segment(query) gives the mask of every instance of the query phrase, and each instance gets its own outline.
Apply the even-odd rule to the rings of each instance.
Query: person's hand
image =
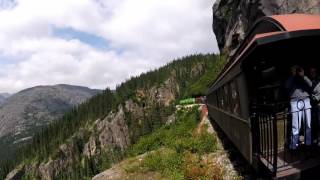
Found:
[[[315,97],[317,96],[313,94],[311,97],[311,98],[313,101],[317,101],[319,100]]]

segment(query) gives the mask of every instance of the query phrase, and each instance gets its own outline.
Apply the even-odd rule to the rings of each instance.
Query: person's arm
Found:
[[[312,85],[312,81],[306,76],[303,77],[304,80],[308,87],[309,86],[311,89]]]
[[[313,90],[313,95],[312,95],[315,100],[319,101],[320,99],[320,84],[319,82]]]

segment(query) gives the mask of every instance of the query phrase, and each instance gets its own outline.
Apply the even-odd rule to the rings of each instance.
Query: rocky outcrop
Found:
[[[119,147],[122,150],[126,149],[130,144],[129,131],[127,125],[125,121],[125,116],[124,111],[122,106],[119,106],[117,112],[115,113],[111,112],[106,118],[101,121],[100,120],[97,124],[97,129],[99,133],[99,141],[102,148],[105,148],[111,145]]]
[[[138,104],[134,102],[132,102],[134,101],[130,99],[125,102],[125,107],[126,111],[130,112],[132,115],[134,119],[142,119],[144,114],[145,103],[142,103],[142,107]]]
[[[57,178],[62,171],[70,171],[69,167],[71,167],[73,162],[73,161],[77,161],[79,157],[75,155],[76,150],[76,146],[75,142],[71,139],[66,143],[61,145],[60,144],[58,156],[54,158],[52,157],[51,156],[47,162],[43,162],[38,165],[37,164],[33,164],[33,166],[29,166],[28,169],[28,173],[38,174],[37,175],[41,178],[39,179],[48,180],[52,180],[57,179]],[[81,133],[80,133],[76,136],[80,136]]]
[[[65,164],[60,160],[49,160],[49,162],[40,164],[39,168],[38,168],[41,179],[46,180],[52,180],[56,178],[54,177],[57,177],[59,172],[56,170],[61,169],[62,169],[62,166],[60,166]]]
[[[24,167],[19,167],[15,169],[8,174],[5,180],[19,180],[23,177],[24,173]]]
[[[196,77],[203,73],[203,72],[205,68],[203,64],[200,63],[196,65],[191,69],[191,77]]]
[[[149,97],[151,98],[151,102],[150,100],[149,103],[156,104],[156,103],[162,106],[166,106],[165,107],[169,106],[172,101],[176,99],[175,98],[179,92],[179,87],[177,83],[176,82],[174,74],[176,73],[172,72],[173,76],[165,81],[164,84],[163,84],[158,87],[152,87],[149,92]]]
[[[320,0],[301,0],[297,1],[291,0],[217,0],[213,7],[213,29],[217,39],[218,44],[220,51],[229,55],[232,55],[234,51],[242,41],[245,36],[245,34],[258,18],[265,16],[273,15],[278,14],[299,13],[316,14],[320,14]]]
[[[96,146],[98,146],[96,142],[96,138],[92,136],[88,139],[90,140],[85,144],[84,148],[83,153],[85,156],[90,158],[92,156],[99,153],[98,151],[98,147]]]

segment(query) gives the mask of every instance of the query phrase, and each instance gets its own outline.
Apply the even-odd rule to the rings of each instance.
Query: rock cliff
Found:
[[[293,0],[217,0],[213,7],[213,30],[216,36],[218,43],[220,51],[229,55],[231,55],[241,42],[244,38],[246,33],[258,18],[277,14],[301,13],[314,14],[320,14],[320,0],[301,0],[297,1]]]

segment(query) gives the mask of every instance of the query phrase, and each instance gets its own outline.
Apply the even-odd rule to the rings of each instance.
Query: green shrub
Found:
[[[180,168],[183,163],[183,155],[179,153],[178,153],[174,150],[166,148],[162,148],[155,152],[153,152],[147,155],[143,163],[143,166],[149,170],[154,171],[158,171],[167,176],[181,177],[183,174]]]
[[[155,150],[163,146],[169,147],[171,148],[175,148],[176,146],[177,141],[184,138],[190,138],[187,140],[188,142],[191,137],[192,139],[192,133],[193,129],[197,126],[198,113],[196,110],[192,110],[194,111],[178,113],[177,122],[167,126],[164,126],[157,130],[153,133],[149,135],[143,137],[133,146],[129,152],[129,155],[134,156],[150,151]]]
[[[170,179],[185,179],[191,176],[192,172],[197,174],[194,176],[208,178],[207,174],[209,170],[209,167],[201,165],[201,155],[208,153],[213,152],[217,149],[217,140],[215,136],[205,131],[198,133],[196,128],[200,118],[198,110],[194,109],[190,111],[183,110],[177,113],[177,120],[175,123],[162,127],[153,133],[142,138],[133,146],[129,153],[132,157],[143,153],[150,152],[146,156],[142,163],[142,169],[146,170],[159,172]],[[189,166],[186,166],[192,162],[191,166],[192,170],[187,170]],[[190,162],[190,157],[196,158]],[[136,168],[139,172],[139,168]]]
[[[211,134],[207,133],[208,132],[204,132],[194,139],[195,141],[194,147],[193,147],[196,153],[203,154],[212,152],[216,150],[217,148],[217,141],[216,137]]]

